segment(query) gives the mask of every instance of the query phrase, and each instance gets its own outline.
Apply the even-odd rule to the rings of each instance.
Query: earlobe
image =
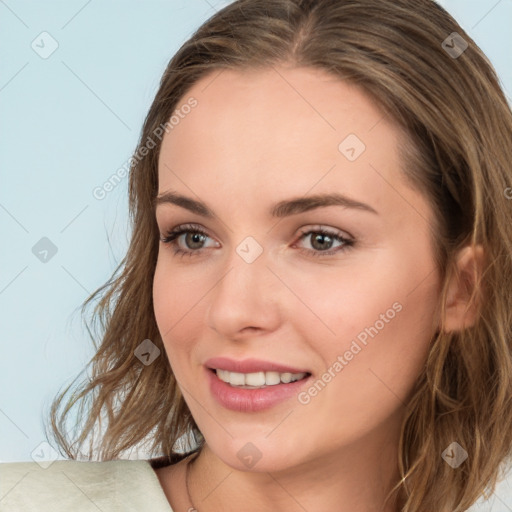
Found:
[[[456,258],[456,271],[449,282],[446,300],[443,332],[459,331],[475,324],[480,309],[482,297],[481,283],[479,282],[483,274],[484,258],[484,251],[481,245],[475,246],[467,246],[460,250]]]

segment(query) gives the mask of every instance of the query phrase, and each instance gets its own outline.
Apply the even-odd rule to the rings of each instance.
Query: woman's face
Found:
[[[397,151],[398,129],[361,90],[316,70],[279,67],[262,71],[216,71],[195,84],[181,102],[163,142],[159,159],[159,197],[171,193],[157,205],[156,216],[161,236],[186,224],[173,243],[160,243],[153,290],[156,320],[171,365],[190,410],[210,449],[225,463],[235,468],[276,471],[357,446],[361,456],[372,453],[385,441],[396,440],[406,401],[423,366],[437,322],[434,312],[440,289],[430,239],[434,216],[424,196],[407,186],[401,174]],[[307,374],[294,383],[273,384],[288,380],[286,373]],[[247,390],[238,386],[263,384],[267,387]],[[211,368],[226,369],[217,376]],[[173,201],[179,195],[188,200]]]

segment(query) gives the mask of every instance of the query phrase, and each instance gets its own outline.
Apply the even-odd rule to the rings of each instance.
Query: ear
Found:
[[[482,297],[481,290],[481,286],[478,282],[482,275],[484,260],[484,251],[481,245],[467,246],[460,250],[456,258],[456,272],[452,277],[448,286],[443,331],[447,332],[454,331],[458,331],[471,326],[475,323],[480,308]],[[472,301],[471,298],[473,293],[476,293]]]

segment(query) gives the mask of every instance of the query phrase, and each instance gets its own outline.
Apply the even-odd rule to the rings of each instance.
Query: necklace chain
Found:
[[[198,455],[196,453],[195,456],[187,461],[185,479],[186,489],[189,501],[193,508],[188,511],[189,512],[199,512],[195,506],[192,500],[189,489],[189,470],[191,465],[191,461],[192,463]]]

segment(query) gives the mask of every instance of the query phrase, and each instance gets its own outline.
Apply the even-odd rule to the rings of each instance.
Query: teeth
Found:
[[[281,380],[280,375],[278,372],[266,372],[264,373],[265,377],[265,384],[268,385],[275,385],[280,384]]]
[[[292,374],[290,373],[283,373],[282,375],[281,373],[281,378],[282,382],[287,383],[291,382],[292,378]]]
[[[263,372],[259,372],[255,373],[250,373],[245,375],[245,385],[254,386],[262,386],[266,384],[266,380],[265,373]],[[244,374],[237,374],[242,376],[243,379],[244,375]],[[231,381],[231,374],[230,376],[230,383]]]
[[[277,385],[281,383],[288,383],[299,380],[305,377],[307,373],[298,373],[294,374],[290,373],[281,373],[272,371],[264,372],[245,373],[231,372],[217,368],[216,373],[220,380],[237,387],[260,387]]]

